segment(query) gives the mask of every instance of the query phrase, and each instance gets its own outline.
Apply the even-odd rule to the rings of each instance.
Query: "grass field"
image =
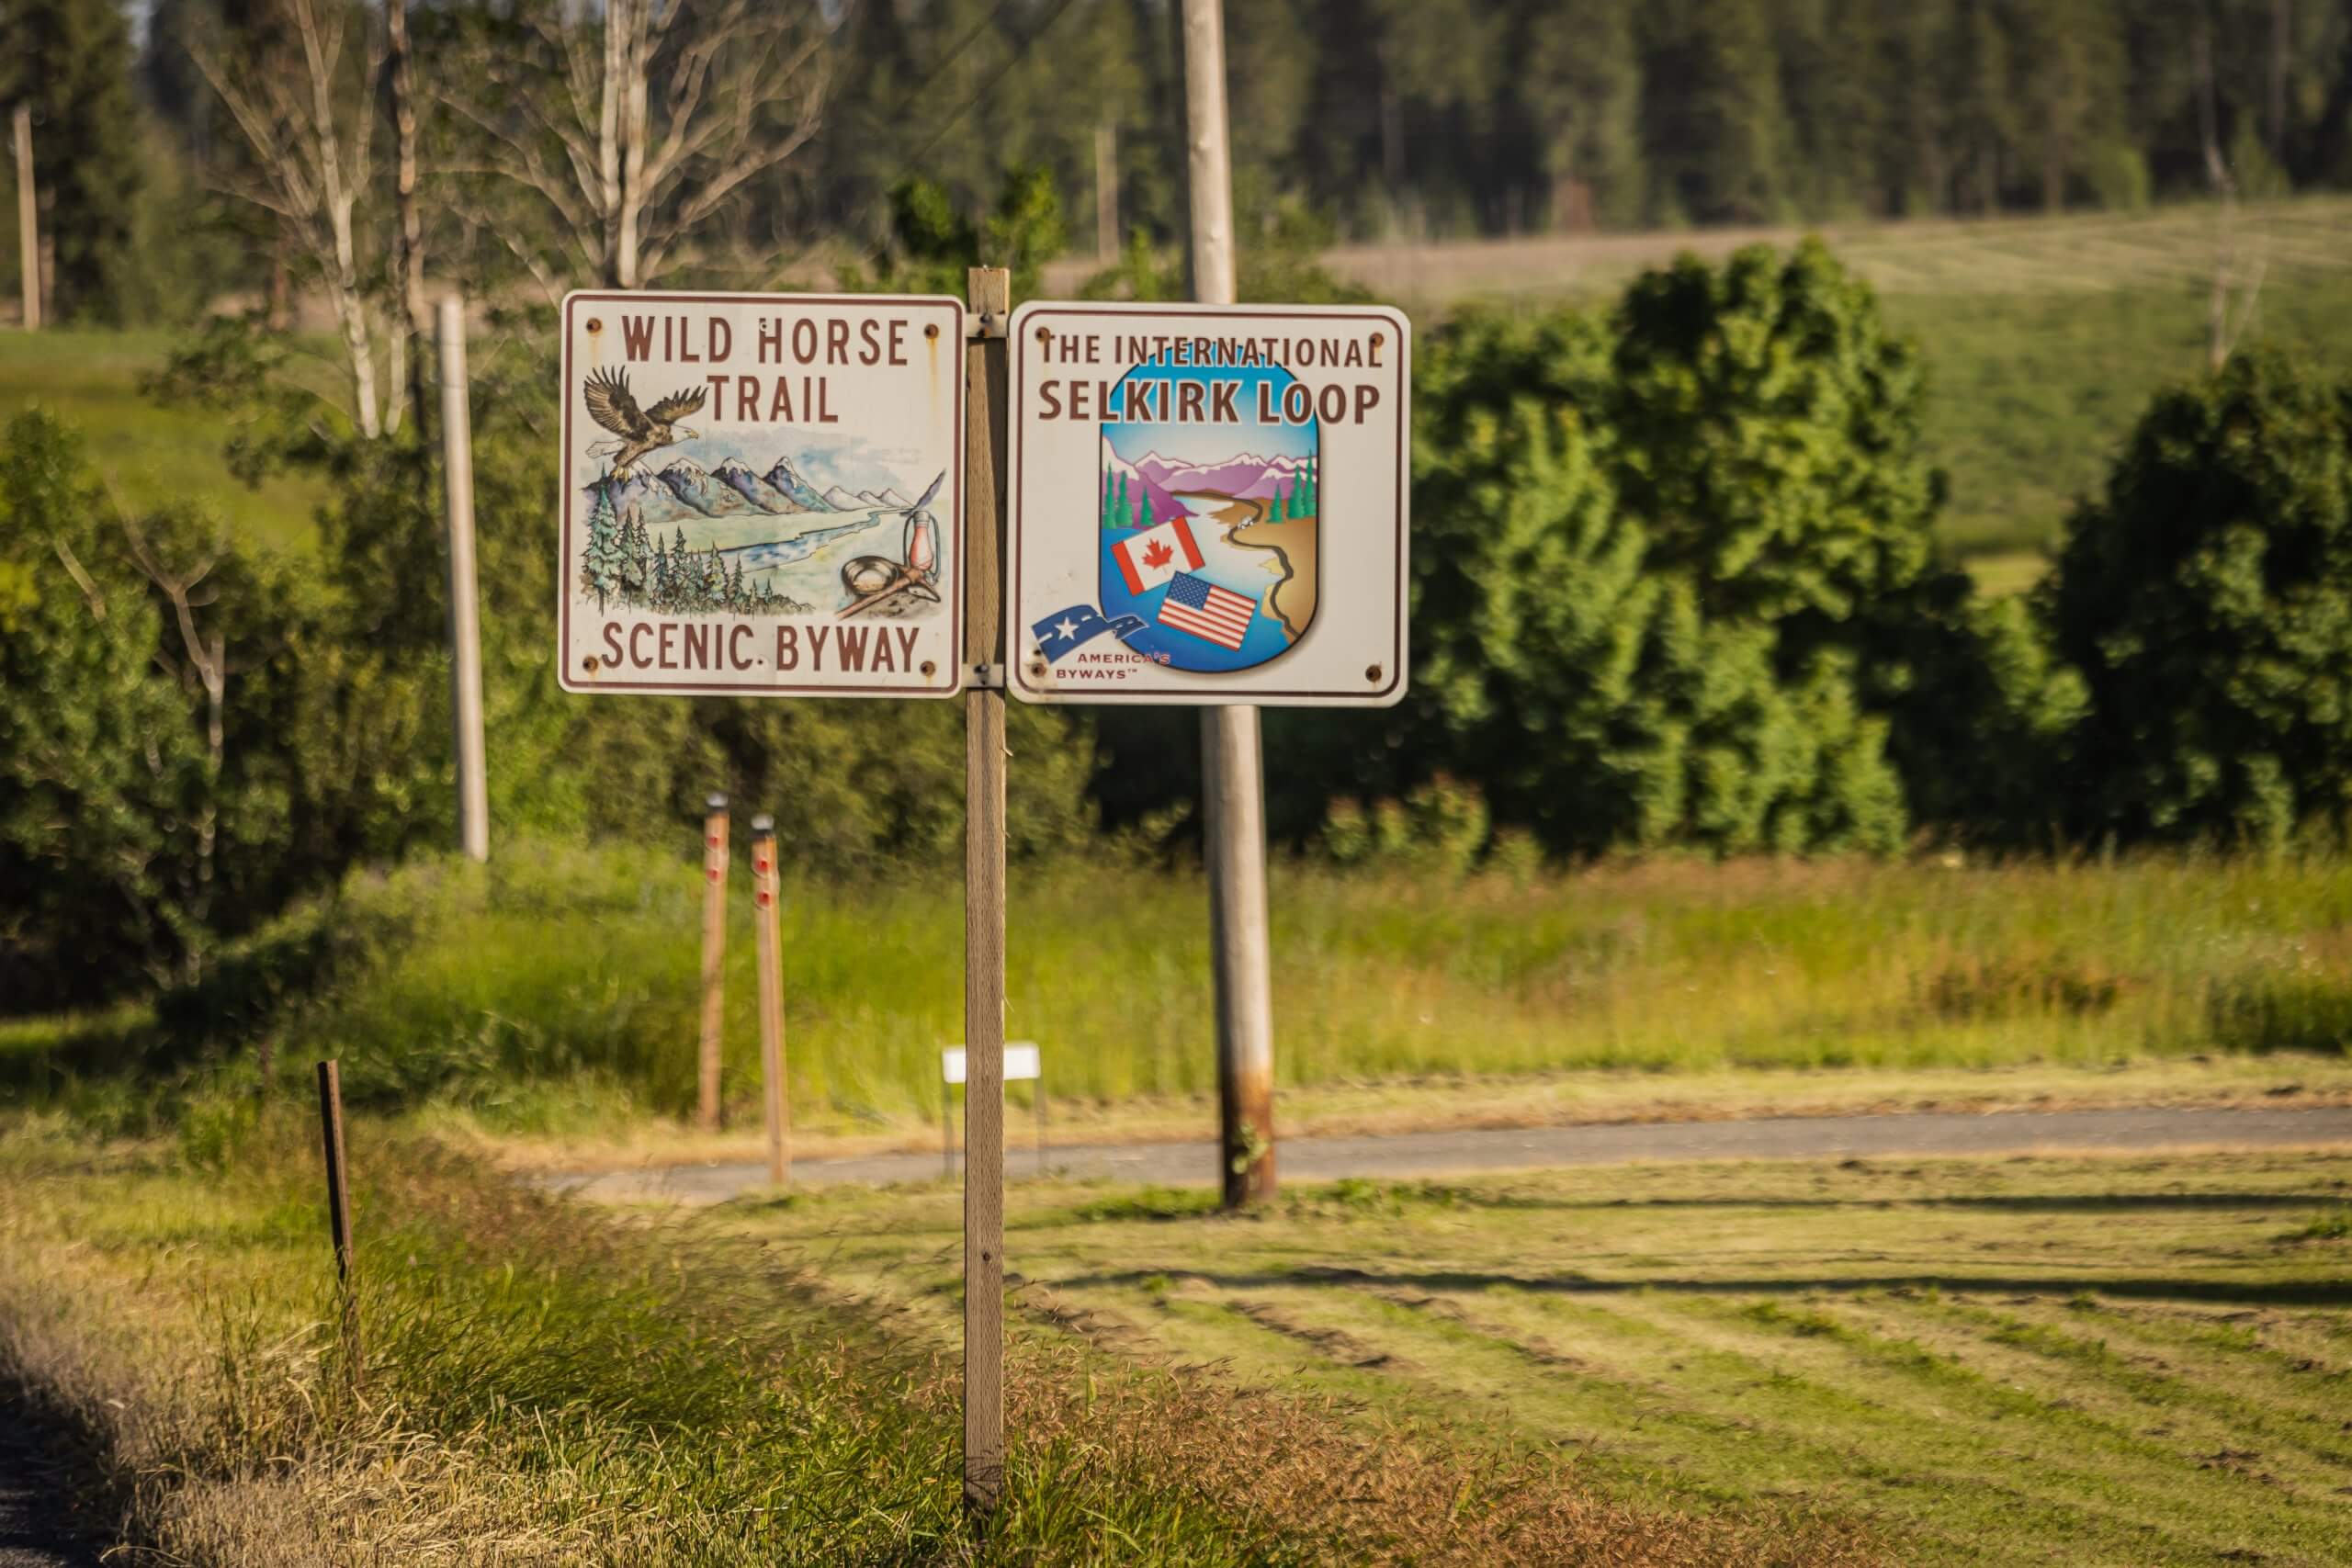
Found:
[[[1023,1184],[1013,1189],[1006,1247],[1015,1303],[1032,1329],[1142,1363],[1211,1367],[1236,1384],[1337,1398],[1389,1421],[1444,1422],[1471,1441],[1559,1452],[1601,1495],[1663,1508],[1790,1506],[1860,1520],[1901,1562],[2335,1563],[2352,1554],[2352,1157],[2340,1154],[1588,1168],[1451,1185],[1351,1182],[1295,1190],[1262,1216],[1216,1216],[1213,1194]],[[834,1190],[724,1211],[743,1234],[827,1258],[827,1269],[946,1332],[956,1269],[957,1194],[943,1189],[877,1193]]]
[[[1272,901],[1278,1080],[1283,1090],[1400,1096],[1446,1089],[1515,1099],[1549,1120],[1575,1120],[1579,1104],[1672,1103],[1696,1079],[1738,1078],[1741,1102],[1872,1098],[1878,1074],[1945,1073],[1932,1098],[1965,1100],[1964,1074],[2063,1070],[2092,1089],[2056,1097],[2094,1100],[2138,1066],[2208,1057],[2233,1066],[2206,1086],[2226,1099],[2303,1081],[2340,1090],[2352,1077],[2352,858],[2317,852],[2275,858],[2153,855],[2108,863],[1975,866],[1944,862],[1648,861],[1521,879],[1492,874],[1457,883],[1276,865]],[[605,1135],[692,1106],[698,1010],[700,867],[673,856],[521,841],[484,869],[436,861],[354,883],[222,969],[243,1006],[281,992],[308,1000],[228,1019],[231,1044],[274,1039],[283,1070],[339,1055],[355,1100],[381,1109],[444,1106],[498,1134]],[[1203,886],[1190,870],[1017,867],[1011,911],[1010,1032],[1045,1044],[1055,1105],[1077,1120],[1136,1100],[1199,1117],[1215,1090]],[[961,1039],[961,902],[954,886],[909,878],[842,886],[802,874],[788,881],[781,917],[795,1122],[815,1132],[920,1141],[934,1122],[939,1047]],[[173,1045],[128,1011],[92,1021],[19,1021],[0,1030],[0,1073],[40,1102],[118,1117],[125,1096],[169,1084]],[[747,902],[734,910],[725,987],[729,1100],[743,1124],[757,1122],[753,951]],[[292,960],[322,925],[349,949],[341,969],[323,980]]]
[[[2192,206],[2140,213],[1831,225],[1819,230],[1840,259],[1876,288],[1892,325],[1920,341],[1932,384],[1926,422],[1928,455],[1952,480],[1943,534],[1989,588],[2002,592],[2030,582],[2073,499],[2096,489],[2118,445],[2152,394],[2165,383],[2204,368],[2207,306],[2218,231],[2212,209]],[[1334,270],[1387,298],[1409,302],[1425,321],[1465,299],[1604,301],[1636,273],[1687,249],[1714,260],[1747,243],[1791,244],[1806,230],[1717,230],[1340,250],[1326,258]],[[2290,346],[2352,368],[2352,197],[2317,196],[2251,209],[2242,231],[2266,265],[2255,322],[2244,341]]]
[[[62,1435],[74,1495],[108,1562],[287,1568],[390,1562],[546,1564],[1401,1563],[1839,1564],[1883,1560],[1853,1527],[1783,1507],[1720,1515],[1598,1498],[1557,1459],[1410,1423],[1354,1416],[1325,1399],[1260,1393],[1023,1334],[1011,1346],[1003,1503],[983,1531],[959,1507],[961,1426],[954,1362],[932,1333],[855,1296],[810,1256],[703,1224],[617,1223],[525,1194],[366,1122],[353,1128],[363,1364],[356,1388],[342,1347],[307,1129],[292,1118],[209,1146],[85,1145],[36,1121],[0,1123],[0,1385]]]
[[[279,547],[306,546],[314,536],[313,510],[323,497],[323,488],[308,480],[279,476],[249,489],[229,472],[221,455],[226,434],[217,414],[188,409],[161,409],[136,390],[139,374],[159,368],[174,337],[169,333],[60,329],[34,334],[0,332],[0,423],[33,405],[47,409],[80,429],[100,474],[132,509],[195,499],[211,506],[238,532]]]

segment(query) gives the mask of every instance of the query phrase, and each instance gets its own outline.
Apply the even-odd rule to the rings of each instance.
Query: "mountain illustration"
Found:
[[[780,457],[763,477],[767,484],[808,512],[829,510],[822,496],[803,476],[788,457]]]
[[[869,490],[858,492],[861,501],[876,509],[888,507],[890,503],[886,495]]]
[[[731,457],[721,461],[711,476],[735,491],[755,510],[767,513],[788,514],[810,510],[737,458]]]
[[[1183,513],[1185,509],[1146,465],[1157,463],[1165,468],[1173,468],[1154,454],[1136,463],[1129,463],[1119,456],[1106,435],[1102,440],[1102,481],[1114,501],[1120,488],[1120,476],[1125,476],[1130,520],[1138,487],[1148,502],[1146,523],[1158,523]]]
[[[679,498],[670,486],[640,468],[627,480],[617,482],[605,476],[583,487],[585,494],[606,496],[617,515],[633,515],[650,528],[657,529],[706,515],[696,508]]]
[[[1269,499],[1293,483],[1301,463],[1288,457],[1265,457],[1247,452],[1214,464],[1180,464],[1153,452],[1134,466],[1150,482],[1170,493],[1213,492],[1255,499]]]
[[[736,490],[716,479],[690,458],[679,457],[660,471],[657,477],[679,499],[707,517],[741,515],[754,510],[752,502]]]
[[[847,512],[873,510],[873,503],[836,484],[823,494],[824,503],[832,510]]]
[[[882,500],[888,506],[900,510],[911,510],[914,504],[892,488],[886,488],[879,492]]]

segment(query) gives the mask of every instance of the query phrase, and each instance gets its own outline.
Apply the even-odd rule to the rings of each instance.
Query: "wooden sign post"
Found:
[[[316,1071],[320,1105],[331,1238],[336,1264],[342,1335],[348,1377],[355,1387],[361,1379],[363,1361],[354,1268],[354,1254],[338,1062],[331,1059],[317,1063]]]
[[[702,942],[698,1124],[704,1133],[718,1133],[721,1124],[721,1072],[723,1021],[723,969],[726,927],[725,886],[729,857],[729,822],[727,795],[714,792],[707,799],[704,831],[706,886]]]
[[[789,1179],[789,1115],[786,1079],[785,1032],[778,923],[776,852],[773,818],[763,814],[752,818],[753,891],[765,1128],[769,1153],[769,1181],[781,1186]]]
[[[1003,533],[1009,425],[1007,334],[1012,276],[1002,268],[972,268],[967,275],[970,338],[966,343],[967,608],[964,653],[967,669],[966,1043],[967,1050],[964,1224],[965,1348],[965,1496],[967,1506],[983,1513],[994,1509],[1002,1485],[1003,1212],[1004,1205],[1003,1087],[1006,994],[1006,787]]]

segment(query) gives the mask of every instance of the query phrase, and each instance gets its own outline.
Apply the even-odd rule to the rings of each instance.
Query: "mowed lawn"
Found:
[[[1761,1164],[1581,1169],[1458,1183],[1296,1186],[1263,1215],[1220,1217],[1204,1193],[1016,1184],[1005,1247],[1018,1317],[1032,1336],[1074,1338],[1115,1355],[1357,1404],[1373,1419],[1439,1424],[1464,1444],[1562,1451],[1603,1495],[1683,1507],[1783,1506],[1859,1518],[1905,1562],[2338,1563],[2352,1560],[2352,1153]],[[953,1333],[960,1198],[946,1188],[741,1201],[721,1215]]]

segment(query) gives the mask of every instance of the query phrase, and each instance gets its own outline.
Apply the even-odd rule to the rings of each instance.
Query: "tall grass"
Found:
[[[1289,1086],[1615,1068],[1665,1074],[1734,1068],[2087,1066],[2210,1052],[2340,1051],[2352,1037],[2352,858],[2165,857],[1983,867],[1946,863],[1657,861],[1529,878],[1346,874],[1297,863],[1275,868],[1272,902],[1278,1075]],[[496,1123],[526,1131],[628,1107],[678,1112],[694,1100],[700,881],[695,863],[645,852],[515,842],[488,868],[435,863],[352,884],[337,901],[297,917],[355,933],[315,997],[257,1024],[291,1064],[336,1054],[356,1102],[384,1107],[455,1095]],[[1015,872],[1010,923],[1010,1032],[1041,1042],[1052,1094],[1105,1100],[1205,1094],[1215,1088],[1204,886],[1189,871],[1062,866]],[[876,1122],[923,1116],[935,1102],[939,1049],[962,1035],[960,890],[950,876],[839,885],[805,871],[787,879],[781,918],[793,1103]],[[755,987],[747,898],[738,897],[728,952],[726,1031],[731,1083],[756,1084]],[[287,945],[320,951],[311,931]]]

